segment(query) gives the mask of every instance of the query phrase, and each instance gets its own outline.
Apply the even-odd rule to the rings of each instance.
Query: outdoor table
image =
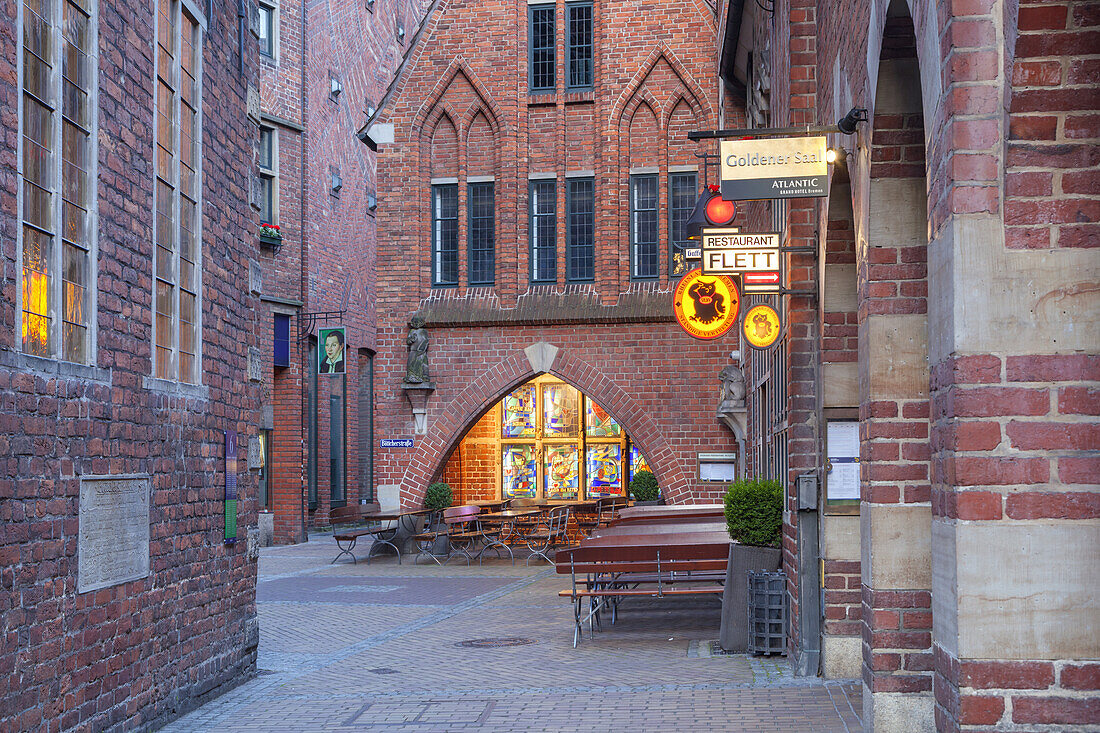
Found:
[[[535,507],[528,508],[508,509],[500,511],[481,514],[479,520],[499,521],[501,525],[501,531],[497,542],[507,547],[506,541],[512,538],[522,541],[524,539],[516,530],[516,524],[517,520],[536,517],[542,514],[542,509]]]
[[[724,506],[720,504],[704,504],[700,505],[687,505],[630,507],[620,510],[617,523],[641,522],[650,523],[689,521],[701,518],[712,520],[716,517],[724,517]]]
[[[395,522],[394,526],[374,535],[374,540],[368,552],[367,561],[369,562],[378,547],[385,545],[394,549],[400,565],[401,557],[400,549],[396,543],[398,533],[403,530],[410,534],[415,533],[415,518],[429,513],[428,508],[408,511],[381,511],[364,514],[362,518],[369,522],[385,522],[390,521]]]
[[[493,511],[498,510],[505,504],[507,500],[478,500],[474,501],[466,502],[465,505],[473,505],[484,511]]]
[[[727,532],[726,522],[713,521],[715,522],[692,522],[676,523],[672,522],[647,524],[635,523],[617,524],[595,530],[590,534],[591,538],[637,534],[681,534],[691,532]]]

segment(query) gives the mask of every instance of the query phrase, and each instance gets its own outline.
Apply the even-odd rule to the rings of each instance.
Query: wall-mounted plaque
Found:
[[[81,481],[79,507],[77,592],[83,593],[149,576],[150,510],[151,483],[149,476],[124,476],[83,477]]]

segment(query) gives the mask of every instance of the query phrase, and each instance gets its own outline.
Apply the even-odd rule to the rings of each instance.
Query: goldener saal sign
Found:
[[[723,140],[720,145],[721,165],[721,198],[731,201],[740,200],[776,199],[825,196],[827,182],[826,137],[815,137],[739,140]]]

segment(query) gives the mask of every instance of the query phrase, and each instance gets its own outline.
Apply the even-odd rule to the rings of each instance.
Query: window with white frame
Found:
[[[277,131],[273,128],[260,125],[258,165],[261,191],[260,196],[260,217],[262,223],[279,225],[278,198],[278,138]]]
[[[21,266],[20,319],[22,351],[32,355],[82,363],[91,362],[96,260],[96,149],[97,85],[95,0],[24,0],[21,18],[21,75],[19,157],[21,227],[18,245]]]
[[[154,301],[153,341],[154,345],[154,374],[157,378],[197,383],[201,352],[201,132],[202,26],[198,12],[189,0],[158,0],[156,78],[156,154]]]
[[[278,35],[278,15],[277,6],[273,3],[260,1],[258,5],[259,11],[259,50],[261,55],[275,60],[276,56]]]

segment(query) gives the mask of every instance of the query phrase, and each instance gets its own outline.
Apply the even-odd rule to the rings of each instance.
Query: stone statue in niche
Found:
[[[424,319],[415,315],[408,323],[410,330],[406,340],[408,349],[407,364],[407,371],[404,382],[408,384],[425,384],[430,382],[428,363],[429,335],[425,327]]]
[[[745,379],[742,371],[737,365],[731,364],[724,367],[719,374],[721,386],[720,391],[719,412],[744,407],[746,394]]]

